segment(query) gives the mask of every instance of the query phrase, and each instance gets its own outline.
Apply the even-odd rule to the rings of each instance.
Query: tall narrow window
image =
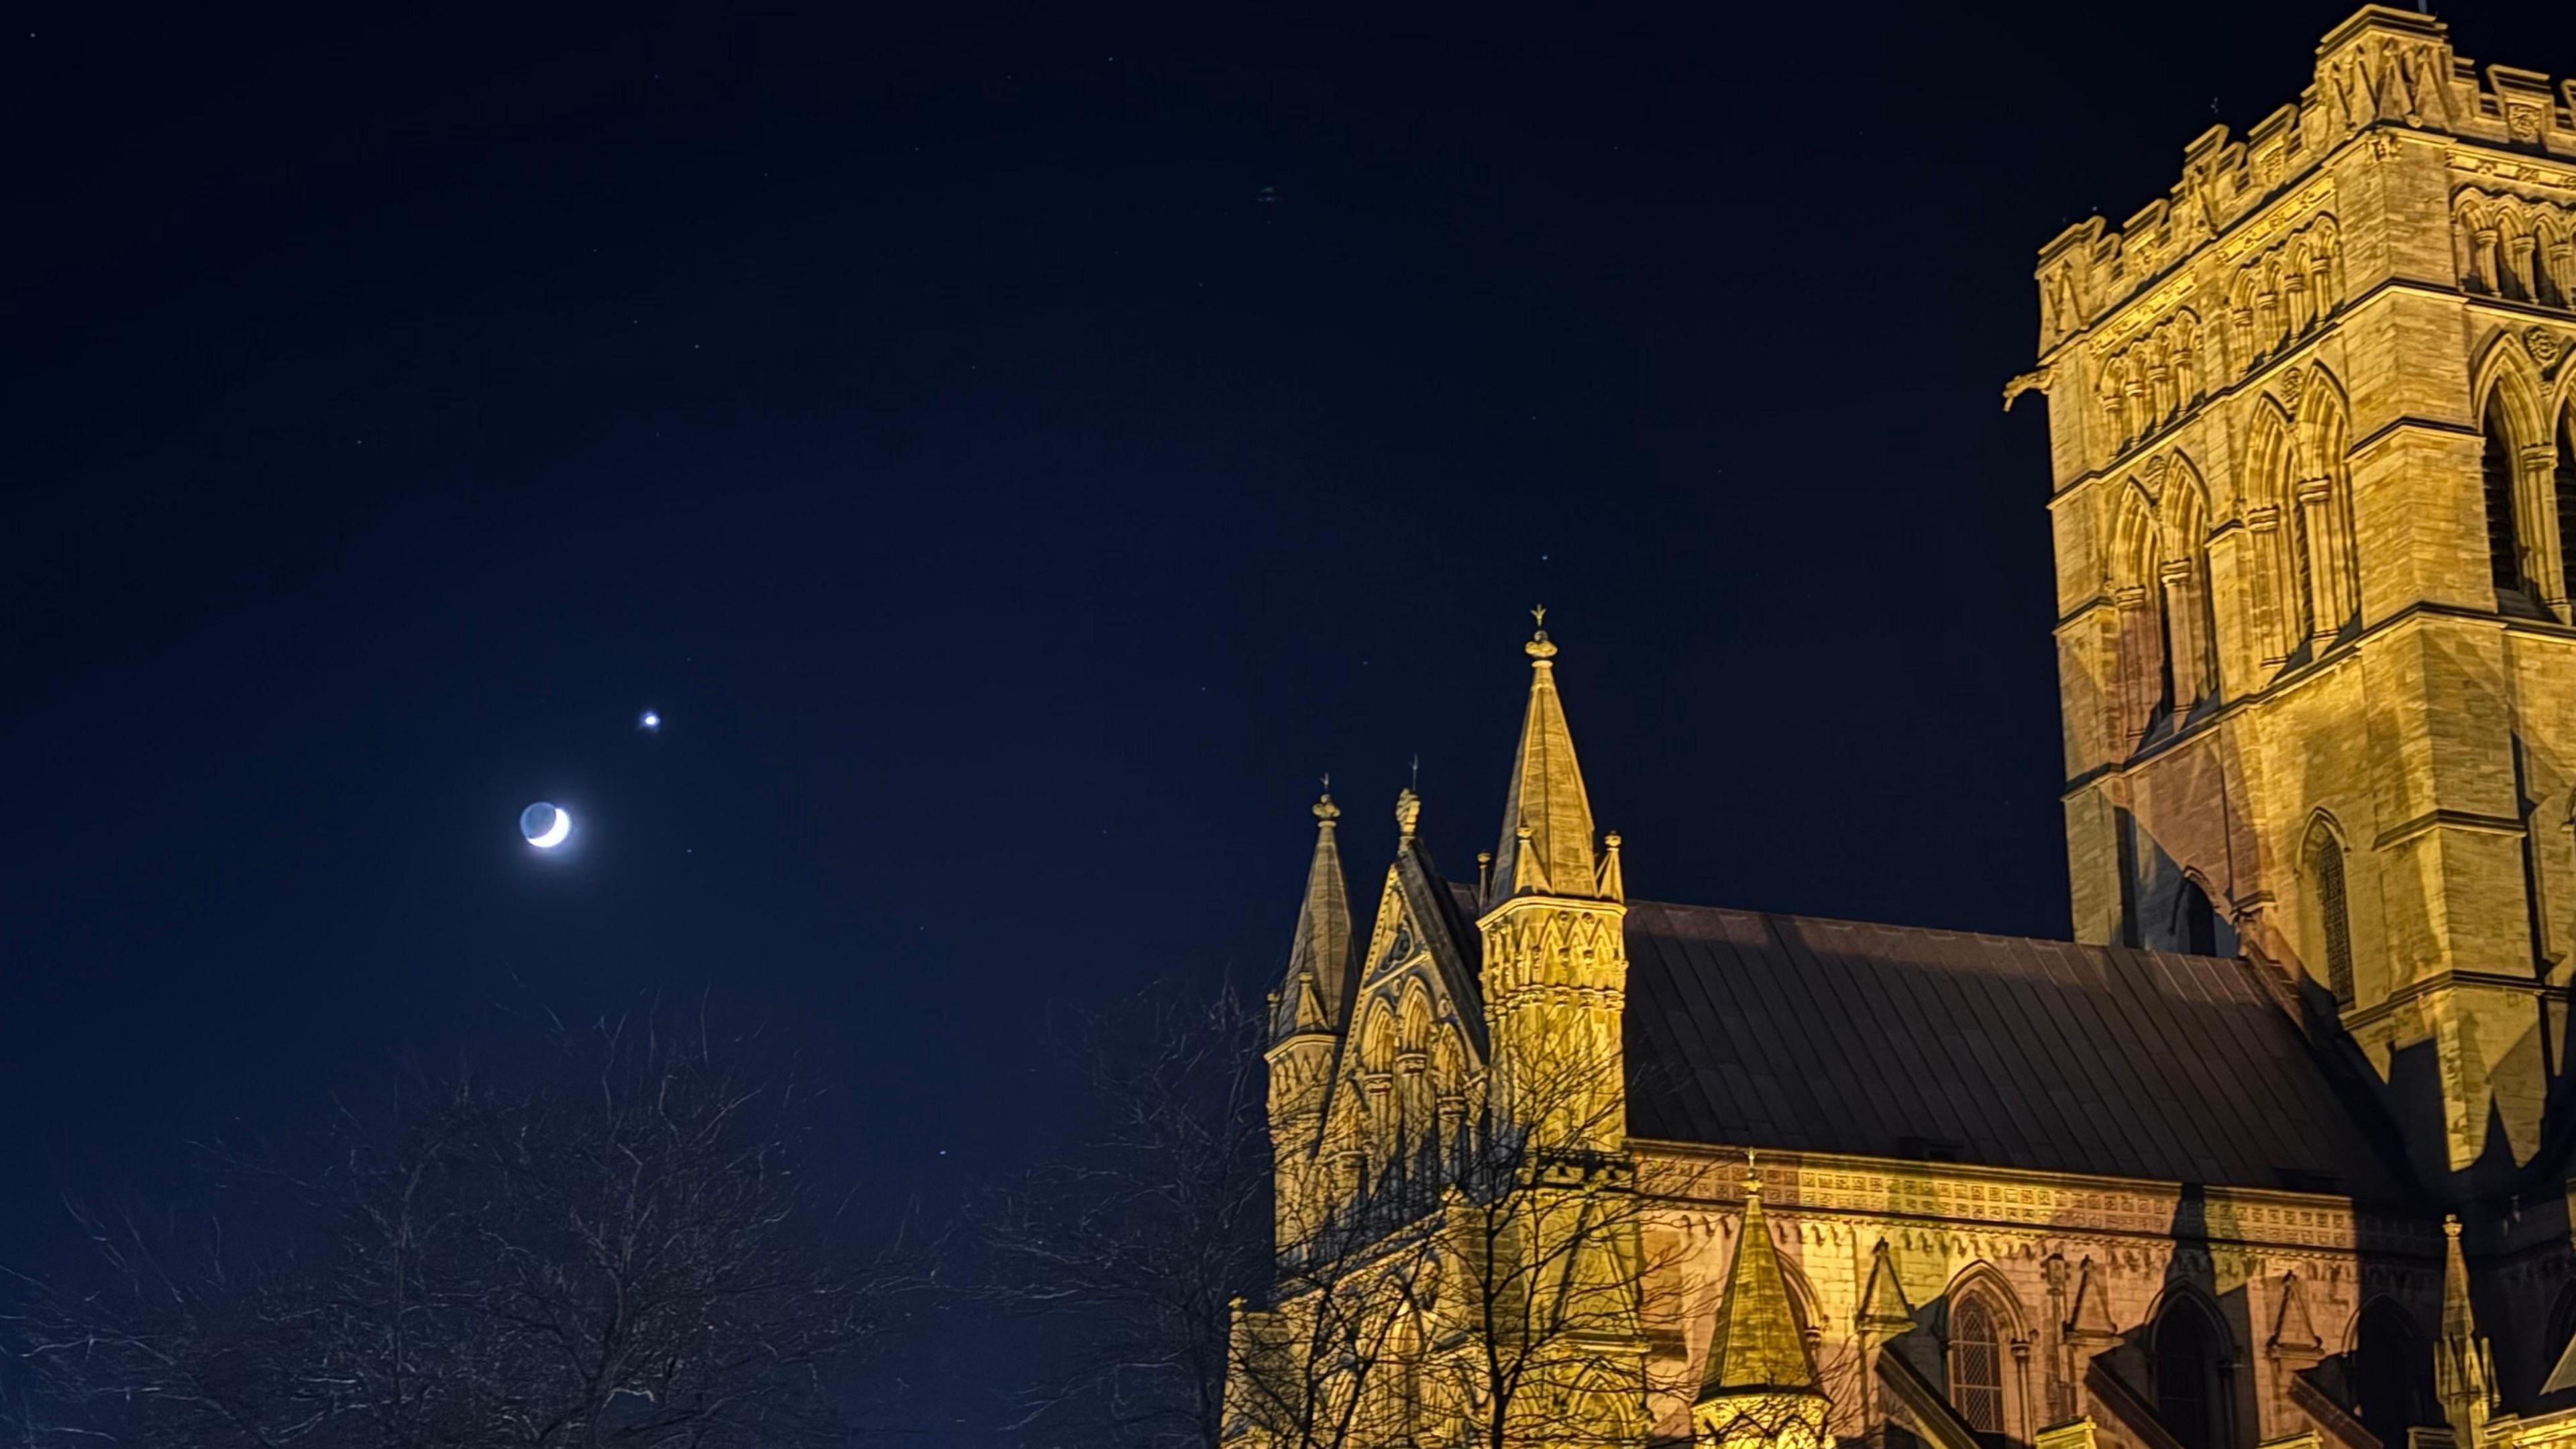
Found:
[[[2350,1006],[2354,1000],[2353,968],[2344,852],[2340,841],[2321,823],[2313,829],[2309,851],[2327,983],[2339,1006]]]
[[[2218,1334],[2203,1312],[2187,1301],[2174,1304],[2158,1321],[2153,1341],[2157,1418],[2184,1449],[2222,1449],[2219,1421],[2223,1393]]]
[[[2192,955],[2207,956],[2219,955],[2219,916],[2206,892],[2197,881],[2185,877],[2175,897],[2175,920],[2169,934],[2175,948]]]
[[[2174,666],[2175,636],[2173,612],[2168,601],[2159,601],[2154,607],[2154,616],[2158,631],[2156,643],[2156,693],[2150,713],[2150,720],[2158,719],[2170,712],[2175,700],[2176,671]]]
[[[2520,536],[2515,506],[2514,445],[2505,431],[2501,408],[2491,402],[2486,414],[2482,458],[2482,474],[2492,578],[2501,610],[2527,605],[2528,594],[2521,562]]]
[[[2561,419],[2553,478],[2563,565],[2569,598],[2576,598],[2576,403],[2571,403]]]
[[[2375,1299],[2360,1315],[2356,1344],[2351,1356],[2351,1379],[2356,1383],[2359,1412],[2365,1427],[2386,1446],[2407,1444],[2409,1428],[2439,1424],[2440,1414],[2435,1398],[2430,1350],[2406,1311],[2386,1298]]]
[[[1993,1314],[1981,1297],[1969,1294],[1958,1301],[1949,1319],[1950,1394],[1953,1405],[1970,1427],[1981,1434],[2000,1434],[2003,1430],[2003,1386],[2001,1346]]]

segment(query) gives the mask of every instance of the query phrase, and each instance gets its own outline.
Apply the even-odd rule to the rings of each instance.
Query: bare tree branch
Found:
[[[548,1035],[538,1063],[520,1074],[406,1075],[382,1113],[335,1103],[323,1144],[296,1157],[204,1147],[202,1233],[74,1208],[99,1270],[80,1287],[10,1274],[0,1333],[25,1389],[8,1407],[26,1445],[194,1446],[201,1449],[339,1449],[343,1446],[713,1449],[843,1442],[834,1411],[834,1375],[881,1334],[888,1303],[924,1278],[926,1258],[899,1248],[852,1254],[805,1170],[806,1094],[790,1075],[752,1070],[739,1047],[714,1039],[705,1020],[665,1023],[654,1010]]]

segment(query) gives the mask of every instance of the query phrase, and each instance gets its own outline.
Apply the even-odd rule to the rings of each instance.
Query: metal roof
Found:
[[[1637,901],[1626,918],[1630,959],[1625,1024],[1632,1137],[2222,1185],[2332,1192],[2386,1202],[2415,1198],[2385,1119],[2362,1084],[2319,1052],[2247,961]]]

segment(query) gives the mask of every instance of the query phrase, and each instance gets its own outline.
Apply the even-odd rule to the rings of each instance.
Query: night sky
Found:
[[[2218,120],[2241,131],[2305,84],[2314,43],[2346,6],[2186,4],[2095,20],[2060,4],[1710,6],[1346,16],[1211,5],[1166,14],[845,7],[805,16],[547,7],[423,18],[39,8],[5,46],[12,188],[1,414],[0,1258],[43,1262],[61,1193],[146,1190],[194,1135],[282,1121],[403,1052],[452,1053],[518,1000],[592,1013],[659,989],[771,1025],[840,1089],[836,1134],[875,1198],[935,1202],[1047,1150],[1075,1115],[1051,1032],[1156,980],[1265,989],[1286,952],[1320,773],[1332,771],[1357,895],[1371,897],[1416,756],[1429,843],[1454,875],[1494,842],[1532,605],[1544,602],[1594,803],[1639,896],[2033,934],[2065,932],[2042,408],[1998,411],[1999,385],[2031,362],[2036,246],[2096,208],[2116,222],[2172,184],[2183,143]],[[2445,6],[2468,55],[2535,67],[2570,60],[2553,6]],[[917,1442],[979,1442],[1009,1384],[986,1375],[913,1422]],[[537,798],[574,808],[579,851],[537,859],[514,821]]]

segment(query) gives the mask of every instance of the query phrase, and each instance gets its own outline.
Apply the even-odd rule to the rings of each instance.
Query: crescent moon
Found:
[[[549,849],[561,844],[567,837],[570,829],[569,811],[557,806],[552,824],[543,834],[528,838],[532,846]]]

